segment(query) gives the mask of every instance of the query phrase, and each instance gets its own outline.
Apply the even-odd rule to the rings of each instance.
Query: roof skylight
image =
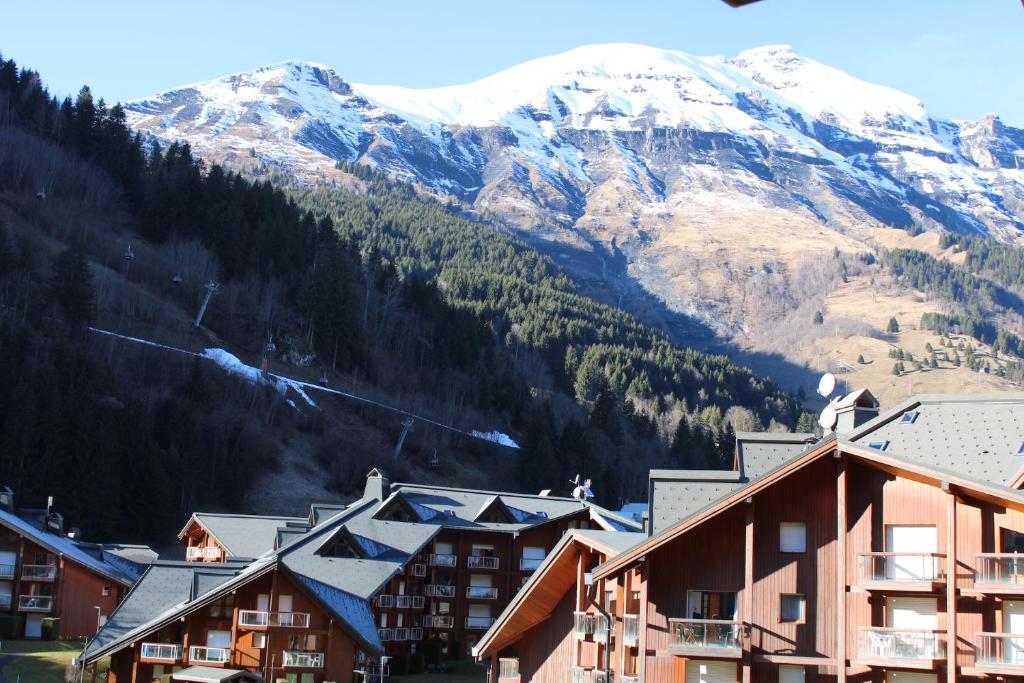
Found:
[[[876,449],[874,450],[884,451],[887,446],[889,442],[887,441],[872,441],[868,443],[869,448]]]
[[[903,414],[900,419],[899,424],[913,424],[919,415],[919,411],[910,411]]]

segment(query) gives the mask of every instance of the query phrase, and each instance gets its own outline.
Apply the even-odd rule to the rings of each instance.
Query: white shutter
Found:
[[[468,616],[473,617],[489,618],[491,615],[491,609],[490,605],[481,605],[473,604],[469,606]]]
[[[938,679],[937,675],[932,673],[907,672],[901,671],[888,671],[886,675],[886,683],[937,683]]]
[[[886,601],[887,615],[887,625],[890,628],[914,630],[934,630],[938,629],[937,604],[937,598],[899,597],[888,597]]]
[[[779,683],[804,683],[805,679],[805,668],[802,666],[782,665],[779,669]]]
[[[287,613],[292,611],[293,603],[291,595],[279,595],[278,600],[278,611]]]
[[[700,660],[688,660],[685,665],[686,671],[686,683],[735,683],[738,679],[738,671],[736,662],[724,662]]]
[[[436,542],[434,545],[435,554],[442,555],[449,555],[453,554],[453,547],[452,543]]]
[[[493,575],[489,574],[471,574],[469,585],[475,587],[486,587],[488,588],[493,587]]]
[[[539,560],[543,560],[546,555],[545,549],[542,547],[533,547],[527,546],[523,548],[523,559]]]
[[[801,553],[806,552],[806,525],[802,523],[782,523],[780,526],[780,551],[787,553]]]
[[[270,611],[270,598],[269,594],[258,594],[257,599],[257,611],[266,612]]]

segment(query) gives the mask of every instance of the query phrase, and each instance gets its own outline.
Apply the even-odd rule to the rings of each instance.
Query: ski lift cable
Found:
[[[471,438],[509,447],[508,445],[482,434],[457,428],[429,418],[368,398],[315,383],[311,383],[295,379],[267,371],[266,375],[283,381],[288,384],[339,396],[387,410],[427,424]],[[196,352],[114,332],[91,326],[87,328],[90,332],[117,338],[125,341],[184,354],[194,357],[210,360],[207,356]]]

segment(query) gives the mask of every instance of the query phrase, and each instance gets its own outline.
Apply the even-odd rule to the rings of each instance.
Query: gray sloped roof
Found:
[[[650,523],[650,532],[654,534],[676,523],[744,485],[739,472],[730,470],[651,470],[649,484],[649,499],[651,504]]]
[[[208,575],[217,573],[223,576],[223,582],[237,575],[239,568],[228,565],[217,565],[176,562],[159,562],[152,565],[113,613],[94,638],[90,640],[83,654],[87,655],[108,645],[192,599],[196,576],[200,570]]]
[[[922,395],[906,400],[861,426],[847,437],[849,441],[865,446],[878,442],[884,445],[884,452],[898,455],[903,458],[934,466],[982,482],[1007,485],[1024,466],[1024,457],[1015,454],[1024,442],[1024,393],[969,396],[953,395]],[[915,413],[911,422],[902,422],[902,415]]]
[[[308,523],[308,518],[298,517],[260,516],[211,513],[196,513],[192,516],[214,536],[229,554],[242,557],[257,557],[272,549],[278,536],[278,528],[299,528]]]
[[[587,529],[579,529],[572,532],[577,536],[592,540],[596,543],[620,553],[632,547],[645,538],[645,534],[638,532],[631,532],[611,531]]]
[[[816,441],[815,435],[808,433],[751,432],[738,432],[736,436],[740,473],[744,479],[754,479],[782,464],[805,450]]]

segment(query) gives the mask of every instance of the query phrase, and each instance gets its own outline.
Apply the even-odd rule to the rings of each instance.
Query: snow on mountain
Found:
[[[623,256],[644,285],[675,307],[690,310],[704,304],[669,296],[683,285],[665,264],[666,245],[705,218],[694,207],[711,208],[718,227],[789,215],[791,223],[853,235],[887,227],[990,233],[1009,240],[1024,240],[1024,131],[1005,125],[995,115],[978,122],[953,122],[932,117],[914,96],[866,82],[778,45],[755,48],[731,57],[696,57],[680,51],[628,44],[586,46],[521,64],[473,83],[429,89],[347,83],[326,65],[288,62],[180,88],[128,104],[130,123],[165,140],[186,139],[200,154],[250,170],[276,167],[311,183],[332,177],[336,160],[364,162],[395,177],[499,215],[538,238]]]

